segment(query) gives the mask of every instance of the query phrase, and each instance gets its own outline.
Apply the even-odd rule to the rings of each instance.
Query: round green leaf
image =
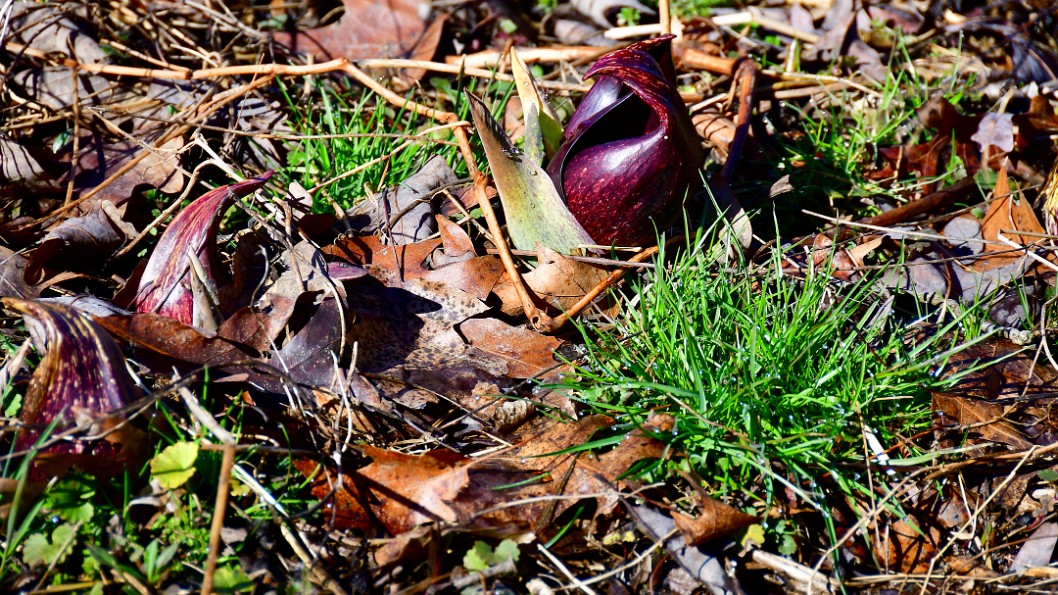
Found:
[[[166,448],[152,459],[150,463],[152,478],[156,479],[161,486],[167,489],[174,489],[182,485],[192,477],[195,471],[194,466],[199,450],[199,444],[191,442],[178,442]]]

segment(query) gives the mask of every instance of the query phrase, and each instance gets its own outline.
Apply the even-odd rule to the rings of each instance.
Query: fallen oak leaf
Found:
[[[396,58],[413,57],[427,61],[432,57],[438,43],[437,32],[428,30],[420,11],[429,4],[420,0],[393,0],[383,3],[366,0],[343,0],[345,13],[335,24],[304,31],[274,33],[273,39],[296,50],[308,50],[321,60],[328,60],[338,57],[354,60],[374,58]]]
[[[1009,241],[1022,246],[1030,246],[1039,242],[1040,235],[1045,232],[1028,200],[1017,190],[1012,188],[1005,168],[1000,168],[993,192],[994,201],[992,200],[981,224],[981,237],[988,242],[984,243],[983,255],[973,263],[972,268],[977,271],[982,272],[991,270],[1027,259],[1025,253],[1011,250],[1013,246],[1001,240],[1001,235]],[[1024,236],[1015,232],[1028,232]]]
[[[459,325],[459,332],[464,336],[474,352],[479,351],[487,353],[506,361],[507,365],[506,376],[513,378],[527,378],[536,377],[560,366],[553,356],[554,352],[565,342],[554,337],[540,334],[528,328],[511,326],[495,318],[474,318],[466,321]]]
[[[295,466],[308,478],[316,477],[311,493],[320,499],[333,494],[330,506],[336,526],[370,531],[376,521],[392,536],[397,536],[417,526],[432,522],[451,523],[460,520],[460,515],[450,504],[469,482],[467,471],[470,460],[447,450],[430,451],[420,455],[410,455],[367,445],[359,445],[357,449],[373,460],[370,464],[354,472],[340,475],[341,485],[335,486],[337,480],[326,467],[322,469],[314,462],[302,460],[295,462]]]
[[[937,392],[933,392],[932,403],[933,411],[944,419],[945,423],[953,423],[960,429],[965,429],[977,434],[986,440],[1003,444],[1022,450],[1030,448],[1034,445],[1012,424],[1004,419],[1004,411],[1001,405],[982,400]]]
[[[313,481],[312,494],[318,498],[331,497],[327,507],[336,526],[369,531],[377,521],[394,537],[428,522],[455,525],[507,536],[547,526],[550,520],[577,502],[578,496],[601,499],[601,515],[614,509],[620,497],[612,488],[633,462],[646,458],[661,458],[664,446],[647,432],[635,429],[609,451],[590,461],[591,454],[576,451],[598,431],[615,423],[607,416],[591,416],[572,423],[557,423],[525,439],[520,445],[480,459],[470,459],[446,450],[437,450],[414,456],[366,445],[356,447],[374,461],[359,470],[340,474],[307,460],[295,461],[295,467]],[[635,479],[621,479],[619,483],[636,484]]]

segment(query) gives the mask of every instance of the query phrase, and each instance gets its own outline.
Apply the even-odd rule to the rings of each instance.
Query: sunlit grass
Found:
[[[571,395],[598,410],[609,412],[627,429],[642,423],[653,412],[668,412],[676,419],[671,435],[662,437],[686,454],[686,462],[715,490],[766,511],[775,502],[777,492],[784,488],[806,504],[826,514],[835,491],[850,496],[870,493],[866,477],[848,469],[879,454],[866,451],[864,434],[871,433],[886,447],[910,457],[922,452],[910,437],[930,426],[930,398],[927,389],[952,382],[937,375],[957,341],[949,332],[963,321],[955,320],[916,345],[869,280],[842,286],[835,283],[824,268],[799,278],[783,272],[780,252],[763,264],[740,263],[733,269],[720,266],[702,243],[684,248],[667,267],[659,267],[641,280],[614,329],[594,335],[585,326],[586,358],[565,386]],[[964,318],[976,316],[976,309],[968,308]]]
[[[289,180],[296,180],[314,195],[314,210],[332,212],[334,204],[344,209],[390,185],[398,184],[417,172],[433,156],[441,154],[458,175],[465,176],[467,171],[451,131],[409,110],[397,109],[382,101],[370,90],[351,92],[320,83],[308,97],[295,96],[292,89],[283,89],[291,114],[291,122],[295,130],[306,138],[291,143],[287,166],[283,173]],[[412,92],[407,98],[459,115],[463,119],[469,118],[469,108],[461,92],[446,79],[430,79],[432,90],[429,96]],[[466,82],[472,91],[484,95],[493,105],[494,111],[502,110],[513,88],[513,83],[483,82],[472,79]]]

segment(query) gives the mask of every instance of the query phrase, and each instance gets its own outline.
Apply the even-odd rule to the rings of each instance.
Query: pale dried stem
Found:
[[[223,443],[223,456],[218,483],[205,568],[201,593],[207,595],[211,594],[220,547],[220,535],[227,503],[231,472],[234,465],[235,446],[237,441],[234,435],[222,428],[213,416],[201,406],[197,398],[186,387],[180,386],[178,391],[192,416]]]
[[[223,446],[222,464],[219,473],[217,485],[217,491],[211,525],[207,558],[201,591],[202,595],[209,595],[212,591],[214,578],[221,546],[221,534],[225,512],[227,507],[231,473],[234,465],[235,449],[235,444],[226,442]]]
[[[571,62],[581,60],[592,60],[613,49],[593,46],[568,46],[566,47],[549,47],[519,49],[518,54],[525,63],[544,63]],[[508,59],[505,51],[491,50],[487,50],[473,54],[458,56],[450,56],[446,61],[452,65],[461,65],[466,68],[480,68],[499,67]]]

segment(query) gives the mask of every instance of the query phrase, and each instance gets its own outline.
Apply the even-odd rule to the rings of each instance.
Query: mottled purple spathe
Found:
[[[215,243],[220,214],[238,198],[246,196],[264,185],[273,173],[269,171],[258,177],[214,189],[200,197],[175,216],[159,240],[143,272],[133,306],[137,312],[158,314],[172,318],[189,325],[193,324],[194,299],[190,282],[192,271],[191,254],[198,258],[207,276],[213,281],[215,273],[220,267]]]
[[[653,244],[657,233],[672,224],[688,191],[700,183],[699,172],[703,159],[700,141],[675,85],[670,48],[672,35],[637,43],[605,55],[585,75],[596,80],[568,124],[563,143],[548,166],[547,171],[563,194],[570,211],[598,244],[635,245]]]

